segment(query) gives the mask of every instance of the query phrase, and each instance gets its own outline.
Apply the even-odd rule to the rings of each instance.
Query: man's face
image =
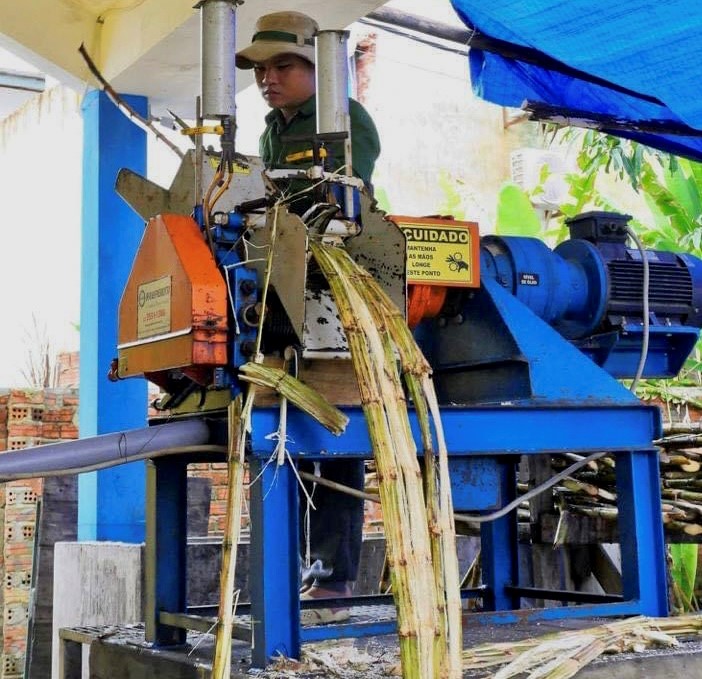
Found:
[[[288,54],[282,54],[254,65],[254,72],[257,84],[263,97],[272,108],[283,109],[296,109],[300,106],[315,93],[315,73],[314,66],[306,60],[296,55]]]

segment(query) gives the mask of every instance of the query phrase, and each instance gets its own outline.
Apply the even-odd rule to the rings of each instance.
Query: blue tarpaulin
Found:
[[[458,15],[475,34],[469,57],[473,89],[478,96],[504,106],[525,107],[541,119],[570,119],[674,153],[702,161],[702,2],[698,0],[489,0],[451,0]]]

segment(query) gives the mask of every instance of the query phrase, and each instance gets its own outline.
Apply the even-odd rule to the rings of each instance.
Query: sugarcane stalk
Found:
[[[398,628],[403,675],[408,678],[427,679],[438,676],[435,665],[434,644],[437,610],[436,588],[427,568],[431,560],[430,543],[414,442],[405,435],[409,428],[400,422],[395,399],[403,397],[394,363],[387,364],[386,348],[379,328],[353,283],[339,270],[328,248],[312,243],[312,251],[332,290],[347,338],[358,380],[362,406],[368,423],[378,472],[379,487],[386,529],[386,539],[393,591],[398,611]]]
[[[421,429],[426,461],[425,484],[432,542],[432,553],[435,557],[440,551],[441,558],[434,561],[435,580],[438,584],[444,600],[445,621],[443,627],[446,631],[448,646],[446,665],[449,677],[461,677],[460,656],[462,644],[461,619],[460,577],[455,546],[456,537],[448,467],[448,456],[438,403],[431,378],[431,367],[419,349],[401,313],[373,277],[350,259],[344,251],[337,250],[334,255],[341,269],[351,276],[357,277],[363,290],[367,291],[367,296],[376,321],[379,326],[388,326],[399,355],[404,376],[414,402]],[[431,413],[438,446],[438,480],[434,471],[434,453],[426,410]]]
[[[701,466],[699,462],[684,455],[678,454],[674,454],[669,456],[668,464],[670,464],[679,467],[682,471],[690,473],[695,473],[699,471]]]
[[[405,372],[404,377],[413,402],[419,423],[423,449],[424,467],[424,487],[434,578],[437,593],[443,591],[444,585],[444,579],[440,522],[440,509],[436,490],[437,484],[434,450],[429,421],[429,412],[418,381],[415,375]],[[445,603],[440,600],[437,605],[439,611],[438,630],[435,640],[435,648],[436,662],[439,667],[447,663],[448,659],[445,654],[447,631]]]
[[[655,444],[666,449],[671,448],[679,448],[699,446],[702,442],[702,435],[698,434],[690,434],[688,435],[681,435],[674,438],[667,438],[656,441]]]
[[[667,504],[691,514],[695,516],[702,516],[702,506],[685,500],[669,500]]]
[[[593,518],[600,518],[610,520],[615,520],[618,516],[618,512],[616,507],[587,507],[581,506],[579,507],[569,506],[569,509]]]
[[[694,502],[702,502],[702,492],[689,491],[678,489],[664,489],[662,491],[662,497],[669,499],[677,499],[688,500]]]
[[[378,293],[366,277],[362,284],[369,293],[368,297],[374,320],[378,326],[382,327],[389,323],[394,340],[397,344],[403,376],[414,405],[422,441],[424,462],[424,489],[435,585],[437,592],[443,592],[445,587],[444,560],[442,549],[441,512],[437,490],[438,486],[434,448],[431,432],[428,406],[417,373],[429,371],[428,364],[422,365],[421,358],[415,357],[403,334],[397,331],[398,318],[404,326],[404,320],[398,310]],[[439,613],[434,648],[436,664],[439,668],[446,667],[450,677],[449,659],[446,653],[447,626],[446,607],[444,599],[437,602]],[[339,261],[340,265],[345,272],[351,273],[348,261]],[[387,355],[388,360],[393,361],[394,355]],[[386,354],[392,348],[386,345]]]
[[[700,614],[656,619],[637,617],[582,630],[557,633],[513,642],[481,645],[464,651],[464,668],[468,670],[506,665],[503,669],[494,674],[495,679],[504,679],[529,672],[530,679],[567,679],[575,675],[595,658],[603,654],[636,651],[652,645],[678,645],[677,637],[687,637],[700,634],[702,630],[702,618]]]
[[[694,517],[688,514],[681,510],[674,510],[664,511],[662,513],[662,520],[665,526],[673,522],[692,522]]]
[[[599,497],[608,501],[616,501],[616,495],[605,490],[593,484],[583,482],[571,477],[566,477],[562,482],[564,487],[574,492],[581,492],[594,497]]]
[[[672,531],[682,532],[683,533],[690,536],[697,536],[702,534],[702,525],[695,523],[689,523],[676,521],[672,521],[666,524],[668,529]]]
[[[665,480],[691,479],[690,473],[683,471],[672,470],[664,468],[661,473],[661,478]]]
[[[228,410],[228,425],[229,431],[227,501],[220,576],[220,595],[216,636],[212,673],[212,679],[228,679],[231,671],[231,645],[234,614],[234,590],[236,563],[242,512],[245,462],[243,440],[245,436],[242,425],[242,410],[241,395],[230,403]]]
[[[258,363],[247,363],[239,368],[241,380],[261,386],[273,389],[290,402],[313,417],[330,431],[338,435],[343,433],[348,422],[348,417],[340,410],[334,406],[323,396],[293,376],[278,368]]]
[[[689,422],[685,423],[681,422],[667,422],[663,424],[663,432],[665,436],[673,434],[681,434],[702,433],[702,422]]]
[[[674,479],[662,478],[662,488],[675,489],[702,488],[702,479],[692,478],[686,476],[683,478],[676,478]]]
[[[460,677],[460,656],[462,645],[462,619],[458,562],[455,545],[456,541],[455,525],[452,519],[453,509],[448,462],[448,453],[436,395],[428,374],[423,377],[424,390],[432,416],[437,437],[439,451],[439,490],[440,494],[442,549],[444,573],[444,594],[446,602],[449,663],[449,677]]]

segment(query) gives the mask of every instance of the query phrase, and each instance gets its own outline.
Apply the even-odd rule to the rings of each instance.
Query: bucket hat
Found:
[[[242,69],[252,69],[255,63],[262,62],[280,54],[294,54],[301,57],[314,64],[315,60],[315,52],[314,37],[319,29],[317,22],[310,17],[302,13],[294,11],[283,11],[264,15],[257,20],[253,37],[250,45],[236,54],[235,60],[236,66]]]

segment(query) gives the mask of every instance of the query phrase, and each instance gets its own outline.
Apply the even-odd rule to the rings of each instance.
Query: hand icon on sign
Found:
[[[456,272],[469,269],[468,265],[463,259],[462,253],[458,252],[448,256],[445,261],[449,264],[449,271]]]

